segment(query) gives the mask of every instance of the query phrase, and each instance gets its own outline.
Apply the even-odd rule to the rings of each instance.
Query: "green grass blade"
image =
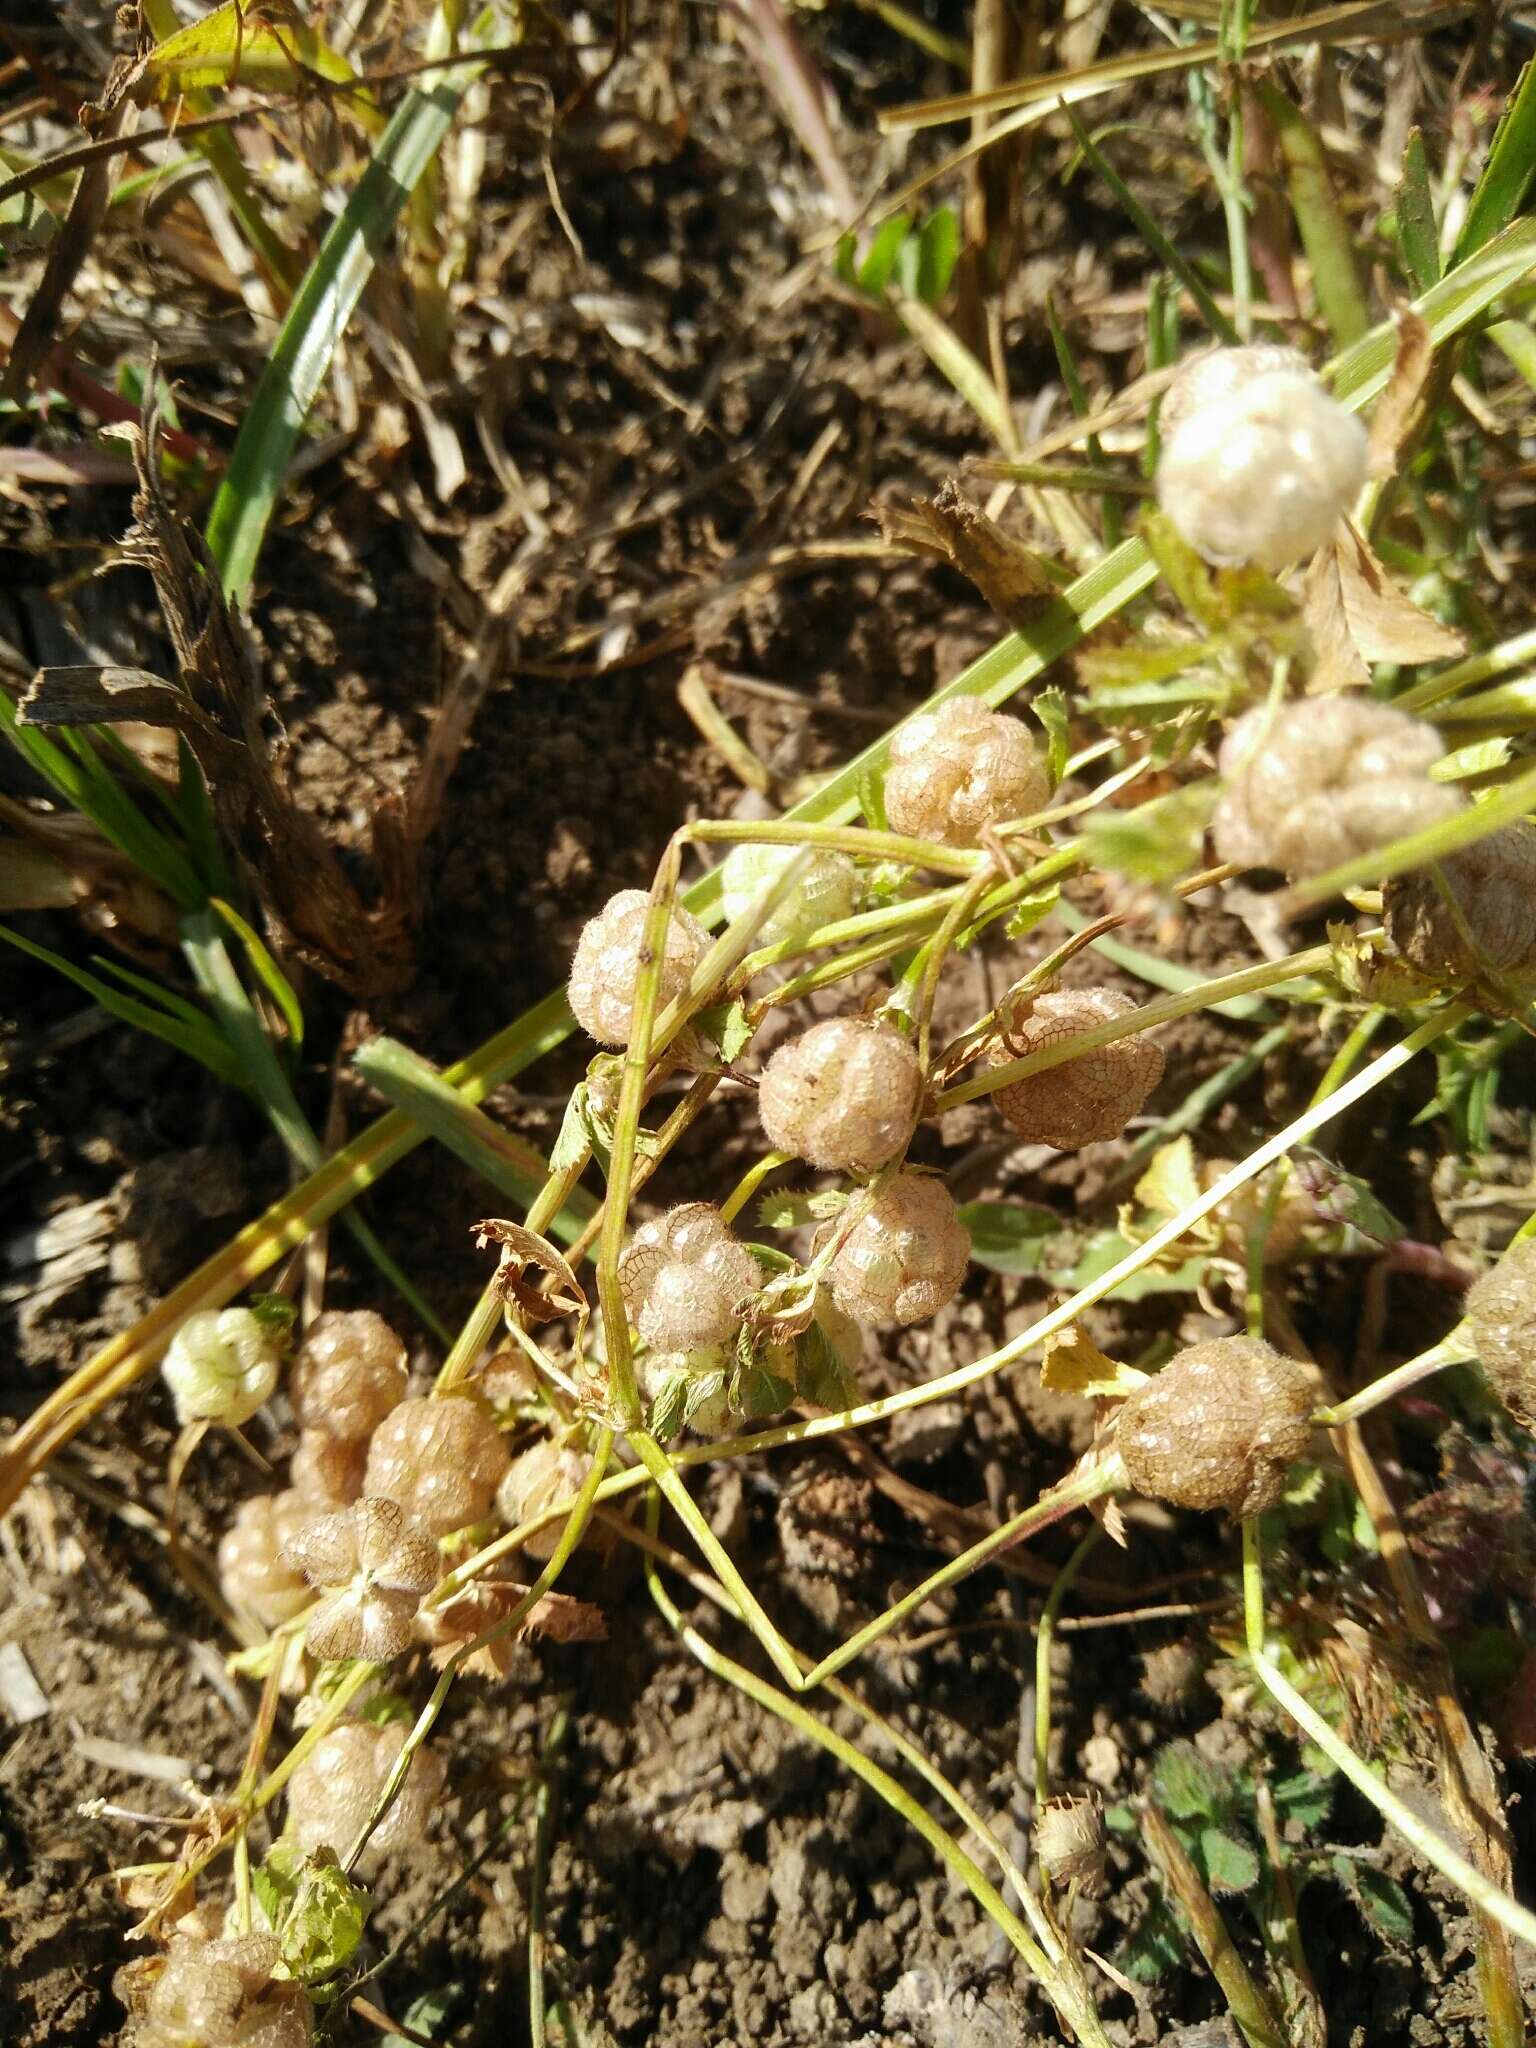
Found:
[[[1536,58],[1526,63],[1496,131],[1484,171],[1473,194],[1454,252],[1458,263],[1486,246],[1493,236],[1514,221],[1526,199],[1536,170]]]
[[[1337,346],[1346,346],[1359,340],[1371,327],[1369,307],[1356,264],[1353,233],[1341,209],[1320,136],[1302,111],[1270,81],[1260,81],[1256,88],[1260,103],[1273,125],[1286,171],[1288,195],[1311,269],[1313,287],[1320,312]]]
[[[1438,228],[1422,131],[1412,129],[1405,149],[1402,176],[1396,199],[1397,226],[1406,273],[1415,291],[1422,294],[1432,289],[1441,276]]]
[[[216,898],[211,901],[211,909],[228,924],[240,940],[252,969],[282,1014],[295,1050],[302,1048],[304,1036],[304,1018],[295,992],[262,939],[238,912],[224,900]]]

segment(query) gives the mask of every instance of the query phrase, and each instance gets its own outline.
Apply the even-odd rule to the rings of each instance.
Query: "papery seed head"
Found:
[[[1294,878],[1313,876],[1454,814],[1465,800],[1452,786],[1430,781],[1427,770],[1444,752],[1435,728],[1371,699],[1336,694],[1250,710],[1228,730],[1218,762],[1227,787],[1212,821],[1216,850],[1223,861],[1274,868]]]
[[[860,892],[859,876],[851,860],[835,849],[814,849],[782,900],[758,928],[752,939],[753,948],[803,940],[823,926],[851,916]],[[743,915],[805,850],[792,846],[743,843],[732,848],[720,868],[722,903],[727,921]]]
[[[1511,1244],[1497,1264],[1475,1282],[1466,1295],[1465,1311],[1486,1381],[1513,1416],[1529,1429],[1536,1429],[1536,1240],[1522,1239]]]
[[[282,1354],[264,1324],[247,1308],[197,1312],[180,1325],[168,1347],[160,1368],[173,1397],[177,1420],[183,1425],[200,1418],[236,1427],[250,1419],[275,1390]]]
[[[1235,1516],[1251,1516],[1274,1506],[1282,1496],[1287,1468],[1308,1450],[1316,1393],[1307,1371],[1259,1338],[1231,1337],[1204,1341],[1179,1352],[1159,1373],[1127,1397],[1115,1419],[1114,1440],[1134,1488],[1151,1497],[1195,1509],[1223,1509]]]
[[[285,1552],[286,1541],[313,1515],[313,1506],[292,1490],[274,1495],[257,1495],[242,1502],[219,1544],[218,1561],[220,1588],[231,1605],[249,1614],[269,1629],[300,1614],[310,1601],[309,1587],[297,1568],[289,1564]]]
[[[888,824],[898,834],[951,846],[975,846],[988,827],[1041,810],[1050,799],[1050,783],[1039,749],[1019,720],[992,711],[972,697],[954,697],[908,721],[893,737],[883,794]]]
[[[404,1746],[408,1730],[401,1724],[349,1721],[327,1731],[289,1779],[287,1836],[308,1853],[327,1846],[343,1859],[368,1818]],[[446,1782],[446,1762],[427,1744],[415,1752],[397,1797],[370,1838],[361,1867],[376,1867],[423,1836]]]
[[[515,1529],[558,1501],[574,1497],[585,1481],[591,1465],[590,1455],[580,1448],[544,1436],[514,1456],[497,1494],[497,1509],[510,1528]],[[563,1532],[563,1521],[557,1518],[523,1540],[522,1548],[534,1559],[545,1561],[552,1556]]]
[[[958,1291],[970,1258],[970,1240],[952,1196],[942,1182],[928,1175],[906,1172],[894,1176],[855,1225],[832,1261],[828,1281],[837,1306],[858,1322],[912,1324],[934,1316]]]
[[[372,1438],[365,1475],[365,1493],[397,1501],[408,1518],[429,1538],[437,1539],[487,1515],[508,1462],[507,1448],[490,1417],[473,1401],[456,1395],[439,1399],[417,1398],[400,1403],[383,1421]]]
[[[1058,1886],[1074,1885],[1087,1897],[1099,1896],[1108,1876],[1102,1804],[1094,1797],[1058,1797],[1047,1800],[1040,1809],[1036,1825],[1036,1848],[1041,1863]]]
[[[362,1493],[368,1450],[367,1439],[342,1439],[318,1430],[302,1431],[290,1465],[290,1477],[293,1491],[318,1510],[351,1505]]]
[[[439,1560],[436,1546],[408,1523],[396,1500],[366,1496],[350,1507],[317,1517],[295,1532],[286,1545],[287,1561],[324,1595],[311,1614],[306,1631],[306,1646],[320,1659],[361,1658],[383,1663],[402,1653],[410,1641],[421,1596],[438,1582]]]
[[[327,1311],[317,1318],[299,1350],[289,1378],[289,1394],[300,1429],[322,1432],[345,1442],[368,1438],[387,1414],[405,1398],[409,1377],[406,1349],[382,1318],[371,1311]]]
[[[142,1997],[131,1991],[125,1995],[138,2014],[129,2038],[131,2048],[304,2048],[311,2038],[313,2013],[301,1986],[272,1978],[280,1955],[277,1941],[264,1933],[202,1941],[179,1936],[170,1945],[163,1967],[154,1975]]]
[[[1156,478],[1159,504],[1182,538],[1213,566],[1256,564],[1273,572],[1308,557],[1328,541],[1365,481],[1367,435],[1360,422],[1327,393],[1299,354],[1272,344],[1218,351],[1192,361],[1171,386],[1161,409],[1162,448]]]
[[[645,1344],[663,1351],[690,1350],[726,1341],[738,1325],[737,1305],[760,1289],[762,1276],[752,1253],[737,1239],[714,1206],[690,1202],[641,1224],[619,1261],[618,1282],[629,1318]]]
[[[1416,871],[1389,879],[1384,890],[1385,925],[1389,939],[1402,956],[1441,986],[1478,982],[1492,973],[1524,993],[1536,992],[1536,826],[1519,819],[1475,843],[1441,857],[1434,871]]]
[[[617,892],[583,930],[574,957],[568,985],[568,1001],[577,1020],[600,1045],[627,1045],[649,906],[648,893],[633,889]],[[668,925],[658,987],[657,1010],[686,990],[691,974],[708,948],[708,933],[695,917],[679,906],[674,906]]]
[[[842,1016],[822,1021],[776,1050],[761,1076],[758,1111],[770,1144],[821,1169],[870,1174],[896,1157],[910,1139],[922,1098],[922,1074],[916,1050],[897,1030],[872,1020]]]
[[[1160,1048],[1146,1034],[1133,1034],[996,1089],[994,1099],[1000,1112],[1021,1138],[1065,1150],[1117,1137],[1141,1108],[1163,1075],[1164,1057]],[[1137,1006],[1123,991],[1100,987],[1064,989],[1036,997],[1030,1016],[988,1055],[992,1066],[1003,1065],[1134,1013]]]

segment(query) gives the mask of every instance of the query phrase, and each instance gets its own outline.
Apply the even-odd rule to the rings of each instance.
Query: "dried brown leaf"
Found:
[[[495,1284],[505,1304],[518,1308],[525,1323],[550,1321],[575,1313],[580,1320],[576,1345],[580,1348],[580,1334],[590,1312],[589,1299],[565,1257],[548,1239],[507,1220],[485,1218],[474,1225],[477,1247],[483,1250],[489,1242],[502,1246]],[[540,1271],[548,1277],[542,1281],[528,1277]]]
[[[1435,363],[1435,349],[1427,324],[1411,306],[1395,309],[1396,353],[1392,374],[1374,413],[1370,428],[1366,471],[1374,480],[1396,475],[1402,453],[1421,429],[1426,388]]]
[[[932,499],[915,499],[908,505],[878,503],[872,509],[887,545],[949,563],[968,579],[997,614],[1012,626],[1032,620],[1056,593],[1058,585],[1045,559],[1004,531],[984,511],[965,496],[954,478],[949,478]]]
[[[1345,521],[1329,544],[1314,557],[1304,578],[1303,613],[1316,656],[1307,691],[1314,696],[1368,684],[1370,663],[1387,662],[1408,665],[1452,657],[1464,651],[1463,637],[1413,604],[1394,582],[1362,537]]]

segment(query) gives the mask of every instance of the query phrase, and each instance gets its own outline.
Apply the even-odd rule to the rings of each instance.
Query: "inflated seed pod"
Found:
[[[1282,1496],[1287,1468],[1305,1453],[1311,1437],[1315,1390],[1307,1371],[1260,1339],[1246,1336],[1212,1339],[1183,1349],[1156,1376],[1127,1397],[1116,1416],[1114,1439],[1133,1487],[1150,1497],[1195,1509],[1224,1509],[1235,1516],[1255,1515],[1275,1505]]]
[[[628,1043],[635,991],[650,901],[645,891],[631,889],[618,892],[584,928],[574,956],[568,986],[568,1002],[578,1022],[600,1044],[617,1047]],[[685,991],[692,973],[710,943],[704,926],[681,906],[674,906],[669,922],[658,988],[658,1009]]]
[[[644,1342],[661,1351],[688,1351],[725,1341],[738,1326],[737,1304],[758,1291],[763,1281],[756,1261],[711,1204],[689,1202],[639,1226],[620,1259],[617,1278],[629,1318]]]
[[[1133,1034],[996,1089],[993,1098],[1001,1114],[1022,1139],[1066,1150],[1118,1136],[1139,1111],[1163,1075],[1165,1055],[1146,1034]],[[988,1055],[992,1065],[1001,1066],[1133,1013],[1138,1005],[1124,992],[1106,987],[1062,989],[1036,998],[1030,1016]]]
[[[395,1499],[364,1497],[350,1507],[316,1517],[294,1533],[285,1545],[285,1558],[323,1595],[310,1615],[304,1641],[314,1656],[326,1660],[360,1658],[383,1663],[402,1653],[411,1640],[420,1599],[440,1577],[437,1546],[410,1525]]]
[[[345,1440],[318,1430],[303,1430],[289,1466],[292,1490],[316,1510],[349,1506],[362,1494],[368,1451],[367,1439]]]
[[[545,1436],[514,1456],[497,1492],[497,1508],[503,1519],[514,1529],[557,1502],[574,1497],[584,1482],[592,1464],[589,1453]],[[524,1540],[521,1548],[541,1563],[551,1558],[563,1532],[563,1521],[556,1518]]]
[[[1435,729],[1391,707],[1352,695],[1337,694],[1257,708],[1236,721],[1220,746],[1219,767],[1227,785],[1212,822],[1216,849],[1223,862],[1274,868],[1294,878],[1312,876],[1454,814],[1465,800],[1453,786],[1429,780],[1428,770],[1444,751]]]
[[[407,1729],[403,1724],[348,1721],[328,1729],[289,1780],[286,1835],[308,1853],[327,1845],[343,1858],[367,1820],[405,1744]],[[421,1838],[440,1799],[447,1776],[444,1758],[425,1744],[414,1755],[397,1796],[371,1836],[360,1867],[377,1867],[399,1850]]]
[[[273,1979],[279,1956],[279,1943],[268,1934],[248,1934],[205,1941],[178,1937],[170,1945],[163,1967],[151,1975],[141,1967],[133,1974],[147,1989],[129,1988],[123,1994],[136,2016],[128,2038],[130,2048],[302,2048],[312,2039],[311,2003],[298,1984]]]
[[[1055,1885],[1075,1887],[1086,1896],[1095,1897],[1103,1890],[1107,1872],[1103,1810],[1097,1798],[1064,1796],[1048,1799],[1040,1809],[1036,1824],[1036,1848],[1041,1863]]]
[[[905,836],[952,846],[974,846],[991,825],[1038,811],[1048,803],[1051,793],[1048,773],[1032,737],[1017,719],[992,711],[973,697],[956,697],[910,720],[892,739],[883,793],[890,829]]]
[[[1408,961],[1441,985],[1474,982],[1491,971],[1525,991],[1536,987],[1536,826],[1520,819],[1469,846],[1440,857],[1436,873],[1421,870],[1389,879],[1384,890],[1385,926],[1390,941]]]
[[[1164,399],[1160,417],[1162,444],[1156,479],[1159,504],[1182,538],[1213,566],[1254,563],[1273,572],[1311,555],[1329,539],[1365,480],[1367,436],[1363,425],[1328,394],[1300,355],[1282,346],[1262,345],[1216,351],[1195,359],[1179,374]]]
[[[312,1594],[302,1575],[286,1559],[284,1544],[314,1513],[313,1505],[292,1489],[275,1495],[256,1495],[242,1502],[218,1546],[219,1583],[226,1600],[270,1629],[292,1618],[308,1605]]]
[[[442,1399],[418,1398],[402,1402],[383,1420],[370,1442],[364,1486],[367,1495],[393,1499],[428,1538],[437,1539],[487,1515],[508,1464],[508,1451],[493,1422],[474,1401],[453,1395]]]
[[[916,1050],[897,1030],[869,1018],[837,1017],[819,1022],[775,1051],[760,1077],[758,1108],[764,1131],[773,1148],[799,1156],[820,1169],[870,1174],[897,1156],[910,1138],[922,1098],[922,1075]]]
[[[1486,1380],[1510,1412],[1528,1428],[1536,1428],[1536,1240],[1524,1239],[1513,1242],[1496,1265],[1473,1284],[1465,1298],[1465,1311]]]
[[[409,1367],[404,1345],[379,1315],[365,1311],[327,1311],[317,1318],[298,1351],[289,1379],[289,1394],[300,1429],[322,1432],[342,1441],[368,1439],[386,1415],[406,1397]]]
[[[756,930],[752,945],[760,947],[802,940],[823,926],[851,916],[859,894],[859,877],[851,860],[834,849],[816,849],[806,860],[784,898]],[[805,850],[792,846],[743,843],[733,848],[720,867],[722,905],[728,921],[744,914]]]
[[[281,1353],[268,1328],[247,1308],[197,1312],[180,1325],[170,1342],[162,1362],[162,1374],[171,1391],[179,1424],[205,1419],[237,1427],[250,1419],[274,1391],[279,1376]]]
[[[880,1191],[833,1258],[827,1279],[836,1305],[859,1323],[915,1324],[932,1316],[957,1294],[970,1258],[970,1237],[959,1217],[957,1205],[942,1181],[916,1172],[901,1172]]]

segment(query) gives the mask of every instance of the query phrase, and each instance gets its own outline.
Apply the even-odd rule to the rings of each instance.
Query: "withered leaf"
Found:
[[[956,479],[949,478],[932,499],[913,499],[909,505],[881,502],[871,509],[886,542],[907,552],[947,562],[967,578],[996,613],[1012,626],[1032,621],[1058,592],[1059,580],[1047,560],[1006,532],[962,492]]]
[[[1395,309],[1396,353],[1392,374],[1373,415],[1369,433],[1367,473],[1376,480],[1397,474],[1402,452],[1421,429],[1426,388],[1435,364],[1436,354],[1428,326],[1412,307],[1404,306]]]
[[[1315,664],[1308,685],[1308,694],[1324,694],[1343,688],[1366,686],[1370,662],[1390,662],[1407,665],[1455,656],[1465,649],[1462,636],[1419,608],[1394,584],[1384,566],[1347,520],[1309,565],[1304,578],[1303,615],[1314,646]]]
[[[502,1246],[495,1284],[505,1304],[515,1305],[526,1322],[548,1322],[572,1313],[579,1317],[577,1346],[590,1311],[589,1299],[565,1257],[548,1239],[508,1220],[484,1219],[474,1225],[477,1247],[483,1250],[489,1242]],[[548,1277],[543,1282],[529,1277],[539,1271]]]
[[[504,1676],[512,1663],[512,1642],[537,1634],[561,1643],[605,1640],[607,1632],[604,1614],[597,1605],[550,1591],[524,1616],[514,1632],[503,1630],[470,1652],[461,1667],[465,1673],[495,1679]],[[441,1609],[423,1617],[433,1643],[428,1661],[439,1671],[470,1643],[508,1618],[530,1589],[512,1580],[472,1583]]]
[[[1048,1390],[1094,1397],[1126,1396],[1145,1381],[1148,1375],[1109,1359],[1076,1325],[1045,1341],[1041,1370],[1041,1382]]]

